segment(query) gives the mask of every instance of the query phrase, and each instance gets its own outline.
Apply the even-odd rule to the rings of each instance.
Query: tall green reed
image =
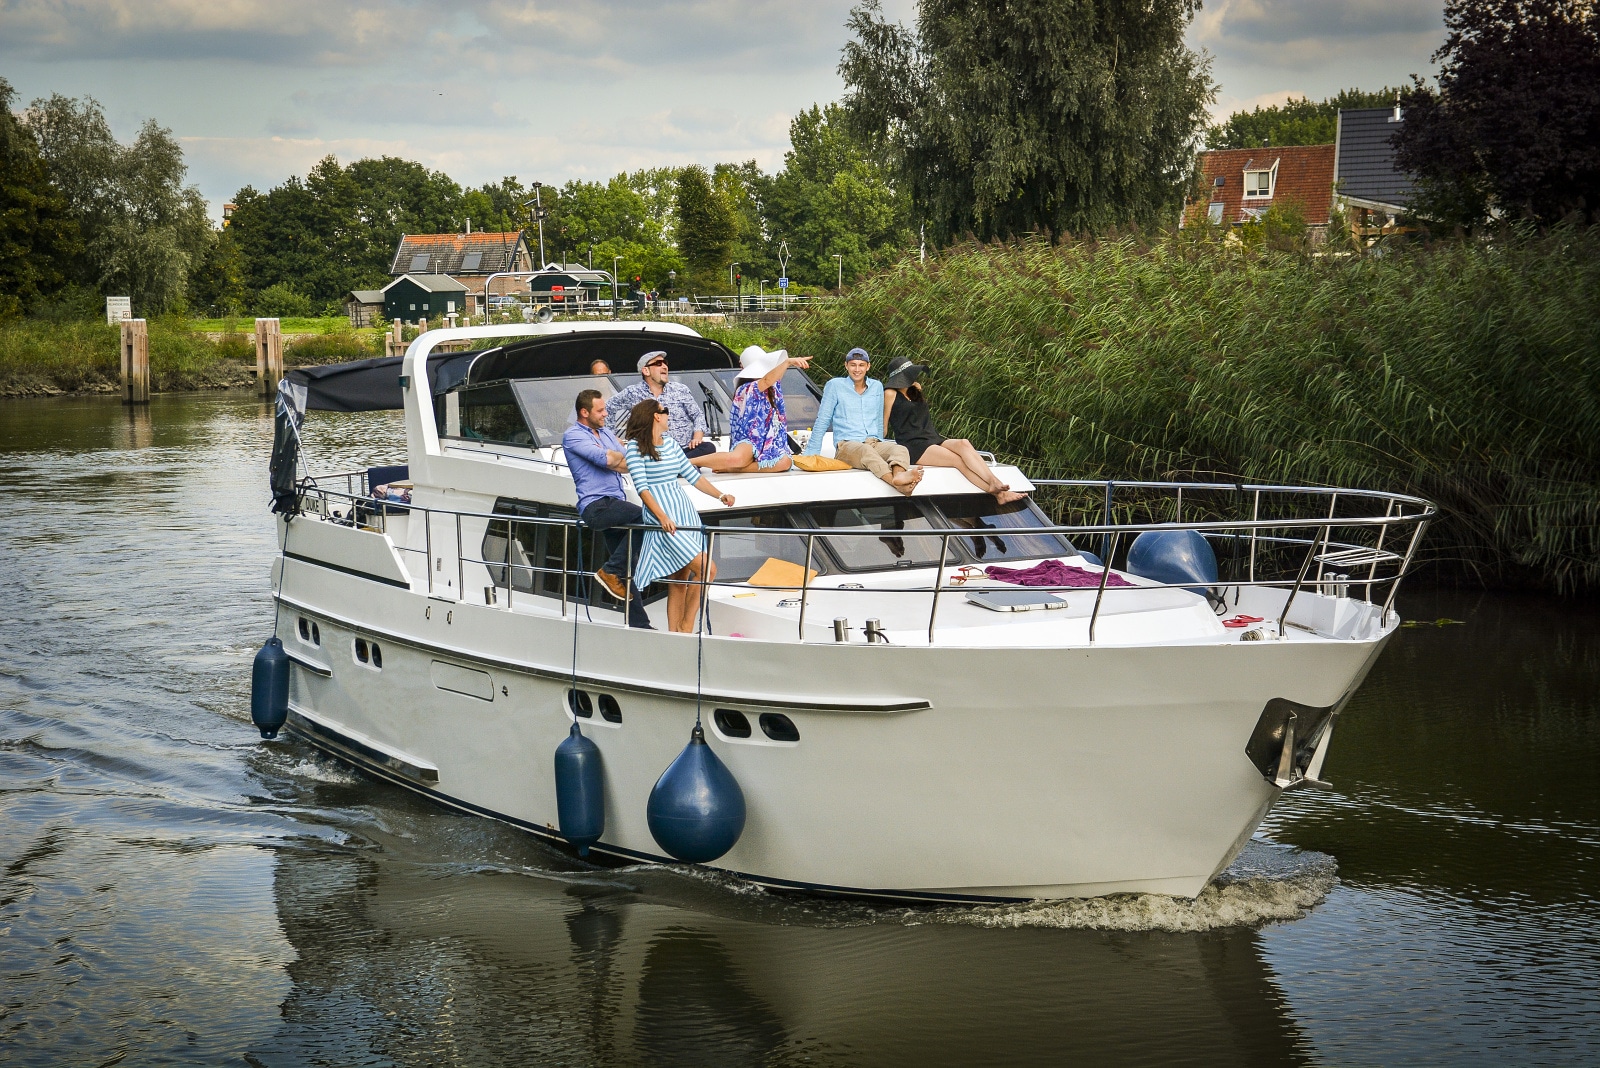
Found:
[[[1562,229],[1542,236],[1506,235],[1489,244],[1449,244],[1340,259],[1241,250],[1186,232],[1147,243],[1129,239],[1051,246],[1041,241],[957,247],[926,265],[908,261],[859,285],[845,298],[786,326],[780,340],[835,372],[849,346],[929,362],[929,396],[946,434],[970,438],[1041,477],[1233,479],[1400,490],[1435,499],[1445,512],[1427,538],[1430,561],[1484,583],[1591,592],[1600,584],[1600,230]]]

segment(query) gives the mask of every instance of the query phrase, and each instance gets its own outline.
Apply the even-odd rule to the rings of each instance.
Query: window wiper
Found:
[[[723,433],[720,416],[724,414],[725,410],[715,395],[703,381],[696,382],[704,397],[702,408],[712,438],[721,437]]]

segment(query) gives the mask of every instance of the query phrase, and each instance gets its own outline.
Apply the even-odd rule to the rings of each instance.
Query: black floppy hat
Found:
[[[886,388],[904,389],[916,382],[927,369],[926,365],[918,364],[905,357],[896,357],[890,361],[884,384]]]

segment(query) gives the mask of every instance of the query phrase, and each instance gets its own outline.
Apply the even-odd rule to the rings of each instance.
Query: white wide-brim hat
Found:
[[[768,352],[757,345],[751,345],[742,351],[740,358],[741,368],[735,380],[759,380],[787,359],[787,351],[783,349]]]

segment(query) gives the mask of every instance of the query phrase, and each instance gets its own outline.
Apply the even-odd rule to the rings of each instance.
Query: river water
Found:
[[[247,720],[250,660],[269,629],[266,405],[239,395],[161,397],[139,412],[101,398],[0,402],[0,1032],[0,1064],[812,1064],[1590,1064],[1600,1062],[1600,633],[1595,612],[1544,599],[1411,590],[1400,602],[1409,620],[1344,716],[1326,770],[1335,792],[1289,796],[1224,881],[1193,904],[1150,898],[982,909],[904,909],[773,895],[737,883],[648,866],[594,872],[497,823],[438,810],[403,791],[359,777],[294,740],[262,744]],[[399,420],[388,414],[313,417],[309,452],[331,464],[383,459],[400,449]]]

